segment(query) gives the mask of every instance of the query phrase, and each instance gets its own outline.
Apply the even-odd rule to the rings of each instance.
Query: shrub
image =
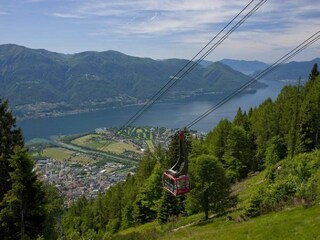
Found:
[[[282,209],[284,206],[292,204],[302,204],[305,206],[313,205],[316,201],[320,200],[320,151],[313,151],[315,152],[301,154],[292,159],[288,158],[280,162],[273,166],[270,166],[267,176],[266,175],[267,180],[266,184],[262,186],[252,198],[250,201],[245,213],[248,217],[254,217],[267,212]]]

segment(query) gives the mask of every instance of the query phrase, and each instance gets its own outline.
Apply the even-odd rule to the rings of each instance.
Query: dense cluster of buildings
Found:
[[[63,161],[59,161],[50,158],[37,161],[37,169],[39,174],[44,181],[56,186],[64,197],[66,206],[68,206],[82,195],[88,198],[94,198],[100,193],[102,193],[111,186],[121,181],[125,180],[126,176],[125,174],[118,174],[116,170],[118,170],[124,167],[124,165],[119,163],[109,162],[101,167],[94,165],[82,165]]]

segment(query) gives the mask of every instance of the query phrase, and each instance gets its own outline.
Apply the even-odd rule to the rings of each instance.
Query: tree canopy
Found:
[[[0,233],[1,239],[34,239],[38,236],[42,236],[48,239],[56,239],[58,235],[55,228],[57,221],[57,217],[60,217],[62,213],[62,200],[55,188],[49,185],[44,185],[38,176],[35,170],[35,163],[24,146],[24,143],[21,130],[15,126],[15,119],[8,107],[8,102],[0,100],[0,193]]]

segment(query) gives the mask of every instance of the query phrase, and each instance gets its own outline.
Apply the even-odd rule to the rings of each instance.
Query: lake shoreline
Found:
[[[67,135],[93,131],[95,129],[99,128],[120,127],[127,122],[129,118],[135,114],[141,109],[141,104],[135,104],[118,107],[110,107],[102,110],[86,112],[77,114],[53,117],[37,118],[21,120],[17,120],[17,126],[21,128],[26,141],[33,139],[50,139],[50,136]],[[171,100],[158,102],[148,109],[145,114],[134,123],[135,126],[155,126],[176,129],[181,128],[185,126],[219,102],[224,97],[220,94],[214,93],[208,93],[173,101]],[[202,132],[209,132],[222,119],[226,119],[232,120],[240,106],[243,111],[248,111],[250,107],[257,106],[269,97],[275,99],[285,83],[273,81],[274,82],[264,82],[270,86],[252,91],[247,91],[236,96],[233,100],[229,101],[193,127],[191,130],[196,130]]]
[[[57,117],[61,117],[80,114],[85,113],[89,113],[106,110],[111,109],[117,109],[138,106],[143,106],[147,104],[149,100],[147,100],[143,102],[123,104],[121,102],[120,105],[112,105],[104,106],[97,108],[73,109],[69,111],[65,111],[61,112],[61,111],[54,110],[50,112],[43,112],[45,113],[40,112],[35,114],[36,115],[20,117],[18,116],[22,114],[18,113],[16,118],[19,122],[20,121],[35,119],[39,119]],[[190,92],[186,93],[180,93],[180,96],[178,97],[173,98],[173,97],[162,100],[157,101],[157,103],[171,103],[178,102],[182,100],[189,99],[195,97],[210,95],[218,95],[229,94],[226,92],[213,92],[215,91],[201,92],[195,91],[191,93]],[[258,90],[266,87],[268,86],[263,86],[265,87],[261,87],[258,89],[252,88],[246,90],[242,93],[238,96],[249,94],[253,94]],[[13,112],[16,113],[15,109]]]

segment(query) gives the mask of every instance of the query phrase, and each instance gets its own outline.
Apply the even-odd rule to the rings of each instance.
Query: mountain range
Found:
[[[220,61],[220,62],[234,69],[247,75],[250,75],[258,71],[260,71],[267,68],[269,65],[269,64],[259,61],[254,61],[238,60],[228,59],[224,59]]]
[[[300,77],[303,81],[304,80],[308,79],[309,75],[314,64],[318,64],[318,68],[320,65],[320,58],[316,58],[310,61],[300,62],[293,61],[286,64],[283,64],[278,67],[273,71],[267,74],[267,75],[263,78],[268,80],[285,81],[297,81]],[[261,71],[257,71],[254,75],[259,73]]]
[[[12,44],[0,45],[0,97],[8,99],[11,107],[19,118],[46,116],[92,110],[108,107],[143,103],[151,97],[163,86],[169,81],[177,81],[176,85],[165,95],[163,99],[173,99],[209,92],[228,92],[234,90],[251,78],[236,70],[236,61],[208,62],[204,65],[198,65],[182,80],[172,77],[187,64],[189,60],[179,59],[155,60],[148,58],[142,58],[130,56],[114,51],[96,52],[90,51],[73,54],[65,54],[52,52],[42,49],[32,49]],[[309,73],[312,66],[307,63],[301,63]],[[266,86],[261,83],[255,85],[255,88]],[[256,71],[251,62],[246,64]],[[281,71],[287,71],[290,67],[284,67]],[[240,63],[245,66],[245,61]]]
[[[155,60],[148,58],[141,58],[129,56],[116,51],[96,52],[85,52],[74,54],[60,54],[41,49],[37,50],[10,44],[0,46],[0,96],[9,100],[11,107],[16,111],[18,116],[23,117],[44,116],[56,112],[70,112],[80,110],[92,109],[129,104],[135,104],[144,102],[159,90],[169,80],[179,82],[168,93],[165,98],[178,98],[182,95],[191,95],[197,93],[215,91],[230,91],[244,82],[249,80],[249,77],[221,63],[214,63],[207,67],[197,66],[184,79],[180,81],[172,77],[189,61],[181,59]]]

